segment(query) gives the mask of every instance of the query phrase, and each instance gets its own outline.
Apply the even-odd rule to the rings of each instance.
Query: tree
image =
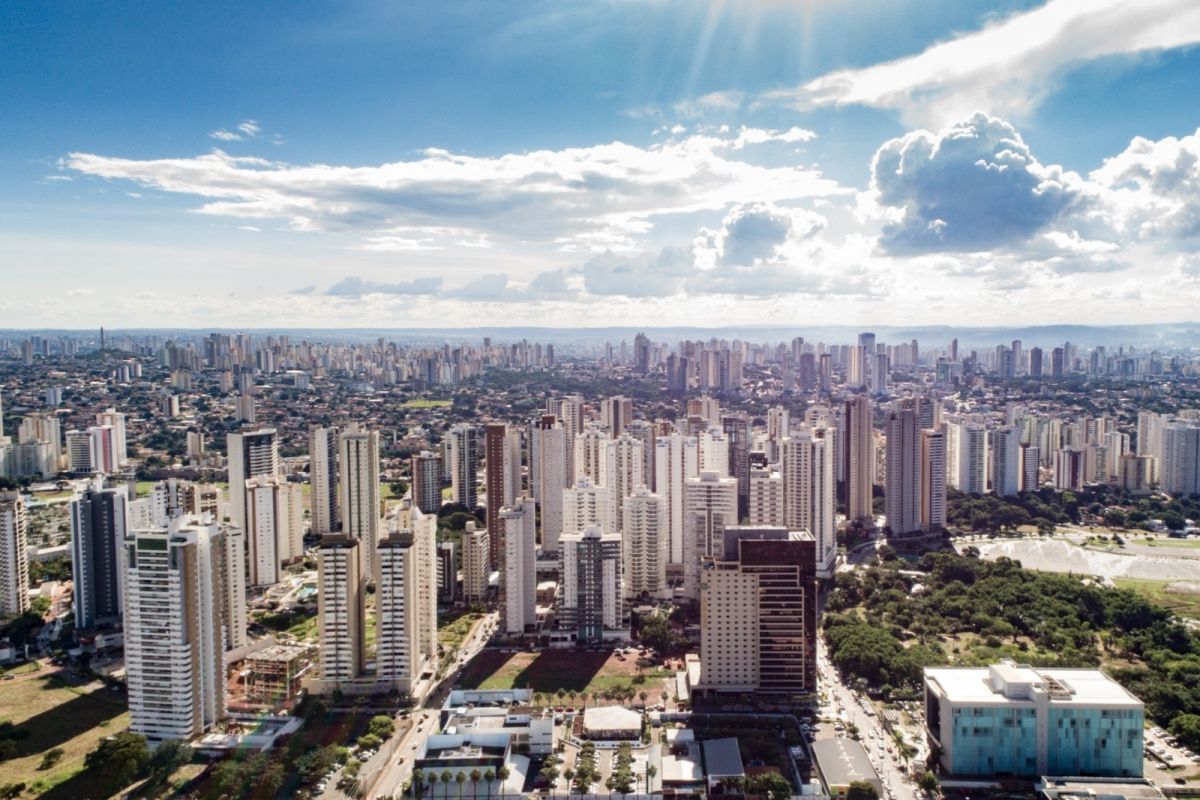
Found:
[[[165,780],[178,769],[190,762],[192,755],[192,749],[187,743],[180,741],[166,741],[159,745],[150,757],[149,766],[149,771],[152,777],[157,780]]]
[[[495,770],[489,769],[485,771],[483,778],[488,783],[488,792],[490,797],[492,785],[494,783],[496,776]]]
[[[470,774],[469,778],[472,783],[473,789],[472,797],[477,798],[478,783],[482,778],[482,772],[478,769],[473,769]]]
[[[921,775],[918,780],[918,784],[921,789],[928,794],[932,794],[936,792],[938,787],[938,781],[936,776],[932,771],[926,770]]]
[[[764,795],[771,800],[787,800],[791,797],[792,791],[791,784],[779,773],[771,772],[758,775],[745,779],[744,784],[745,792],[753,794]],[[846,800],[851,800],[848,794]]]
[[[18,797],[25,791],[26,785],[24,782],[19,782],[15,783],[11,783],[0,786],[0,799],[5,800],[14,800]]]
[[[390,737],[394,731],[394,721],[391,716],[381,714],[373,717],[369,722],[367,731],[369,735],[373,735],[382,741]]]
[[[411,784],[414,799],[422,795],[426,784],[426,777],[424,772],[418,768],[414,770],[411,779]]]
[[[460,770],[455,776],[454,780],[458,787],[458,792],[459,800],[461,800],[462,796],[463,787],[467,779],[467,774]]]
[[[646,793],[650,794],[652,790],[651,789],[653,779],[657,773],[656,767],[652,765],[648,765],[645,770],[646,780]]]
[[[85,756],[85,767],[122,786],[127,785],[143,770],[150,760],[151,756],[145,737],[128,732],[121,732],[100,742],[98,746]]]
[[[1200,714],[1185,713],[1177,715],[1170,723],[1170,730],[1184,745],[1193,750],[1200,749]]]
[[[865,781],[854,781],[849,784],[846,795],[846,800],[878,800],[878,794],[873,785]]]
[[[439,775],[435,772],[431,772],[428,776],[427,780],[430,787],[430,791],[431,797],[436,797],[436,786],[439,780]]]
[[[50,750],[45,752],[37,769],[40,770],[48,770],[55,766],[61,759],[66,752],[60,747],[55,747]]]

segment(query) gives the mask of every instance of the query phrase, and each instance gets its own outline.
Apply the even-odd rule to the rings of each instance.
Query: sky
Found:
[[[4,3],[0,17],[0,327],[404,327],[815,324],[1109,324],[1200,320],[1200,5],[1193,0],[1063,0],[988,3],[957,0],[560,0],[556,2],[212,2]]]

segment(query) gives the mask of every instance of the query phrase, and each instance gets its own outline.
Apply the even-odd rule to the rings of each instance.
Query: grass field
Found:
[[[472,627],[484,615],[477,613],[467,612],[445,621],[439,620],[439,628],[438,632],[439,644],[449,650],[458,648],[469,633]]]
[[[1200,539],[1163,538],[1140,538],[1128,540],[1131,543],[1151,547],[1169,548],[1176,549],[1200,549]]]
[[[447,400],[421,399],[410,399],[403,404],[403,408],[418,409],[429,409],[450,407],[453,401]]]
[[[553,693],[559,690],[591,693],[602,692],[616,688],[632,687],[636,692],[645,691],[654,698],[662,691],[662,680],[671,674],[665,670],[650,667],[639,674],[635,658],[628,656],[624,662],[606,653],[549,650],[535,653],[521,652],[510,654],[494,651],[485,651],[474,658],[467,667],[460,681],[463,687],[488,689],[531,688],[534,692]]]
[[[1172,610],[1181,616],[1200,620],[1200,593],[1190,593],[1167,590],[1170,585],[1182,583],[1179,581],[1131,579],[1117,578],[1114,581],[1119,588],[1130,589],[1149,600]]]
[[[97,682],[76,686],[60,682],[53,675],[21,678],[0,682],[0,718],[31,732],[28,737],[17,741],[17,757],[0,763],[0,785],[18,782],[26,782],[30,796],[42,796],[55,787],[61,787],[55,794],[63,796],[82,796],[73,790],[65,792],[65,783],[82,771],[84,757],[103,737],[119,732],[128,726],[129,718],[124,697],[105,688]],[[63,748],[64,754],[56,765],[46,770],[37,770],[43,753],[55,747]]]

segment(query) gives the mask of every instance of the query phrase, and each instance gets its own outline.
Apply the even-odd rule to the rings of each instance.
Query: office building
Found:
[[[1035,668],[1007,661],[984,668],[925,668],[926,735],[943,771],[955,777],[1013,777],[1062,776],[1137,777],[1142,776],[1144,704],[1098,669]]]
[[[502,617],[500,627],[507,635],[521,635],[536,625],[536,510],[534,502],[526,497],[520,497],[515,505],[501,509],[500,518],[502,529],[504,560],[500,574],[500,609]]]
[[[367,431],[352,423],[339,434],[339,503],[342,519],[342,533],[349,538],[361,541],[363,545],[357,552],[363,560],[359,574],[365,579],[374,577],[374,559],[376,547],[382,535],[382,503],[380,483],[379,436],[378,431]]]
[[[101,480],[97,479],[70,502],[72,537],[72,564],[75,626],[77,631],[120,622],[123,608],[123,589],[121,575],[120,555],[129,527],[127,490],[123,487],[105,489]]]
[[[750,451],[750,422],[744,414],[723,414],[722,419],[722,426],[727,443],[728,462],[726,472],[737,480],[738,492],[738,509],[739,519],[746,517],[748,513],[749,501]]]
[[[716,472],[704,471],[696,478],[689,478],[684,485],[684,525],[683,596],[691,601],[699,598],[701,559],[721,553],[725,528],[737,525],[737,483],[734,478],[721,475]]]
[[[724,532],[722,552],[705,560],[701,572],[700,609],[701,613],[700,692],[754,692],[792,697],[814,693],[817,687],[816,647],[817,627],[816,542],[810,534],[781,528],[732,526]]]
[[[339,432],[336,427],[310,427],[309,439],[311,502],[311,531],[314,535],[322,536],[342,530],[339,499],[338,447]]]
[[[626,500],[622,511],[623,521],[621,537],[624,547],[622,556],[626,574],[626,596],[632,598],[649,597],[666,598],[668,594],[666,570],[669,549],[667,511],[666,501],[660,496],[652,493],[644,486],[638,486]]]
[[[414,506],[424,513],[437,514],[442,506],[441,475],[441,467],[439,455],[429,451],[422,451],[413,455],[410,460],[412,485],[411,493]]]
[[[467,424],[456,424],[448,431],[450,446],[452,501],[473,510],[478,504],[478,475],[482,452],[479,427]]]
[[[576,644],[597,644],[607,641],[623,641],[629,638],[629,618],[625,610],[621,538],[618,534],[606,533],[596,524],[579,533],[564,533],[560,543],[560,598],[556,620],[559,630],[570,632]]]
[[[18,616],[29,610],[29,564],[27,534],[27,520],[24,500],[20,492],[0,492],[0,621]]]
[[[799,429],[782,441],[781,470],[783,494],[783,526],[790,530],[808,531],[816,541],[816,571],[819,578],[832,578],[837,559],[834,451],[830,430],[822,429]]]
[[[227,614],[232,603],[226,581],[230,570],[225,561],[228,550],[223,539],[227,532],[209,518],[179,517],[171,520],[169,527],[134,531],[123,545],[126,597],[124,628],[124,650],[131,732],[145,736],[152,744],[170,740],[187,741],[210,730],[225,714],[225,668],[223,655],[227,629],[232,623]]]

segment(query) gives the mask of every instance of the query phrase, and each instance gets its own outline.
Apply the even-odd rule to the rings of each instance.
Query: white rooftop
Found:
[[[925,682],[937,684],[949,702],[959,704],[1001,704],[1032,701],[1032,691],[1049,691],[1051,704],[1143,706],[1141,702],[1115,681],[1097,669],[1039,668],[1005,662],[990,667],[970,668],[953,667],[939,668],[925,668]]]
[[[640,731],[642,722],[641,713],[619,706],[586,707],[584,714],[584,728],[589,731]]]

